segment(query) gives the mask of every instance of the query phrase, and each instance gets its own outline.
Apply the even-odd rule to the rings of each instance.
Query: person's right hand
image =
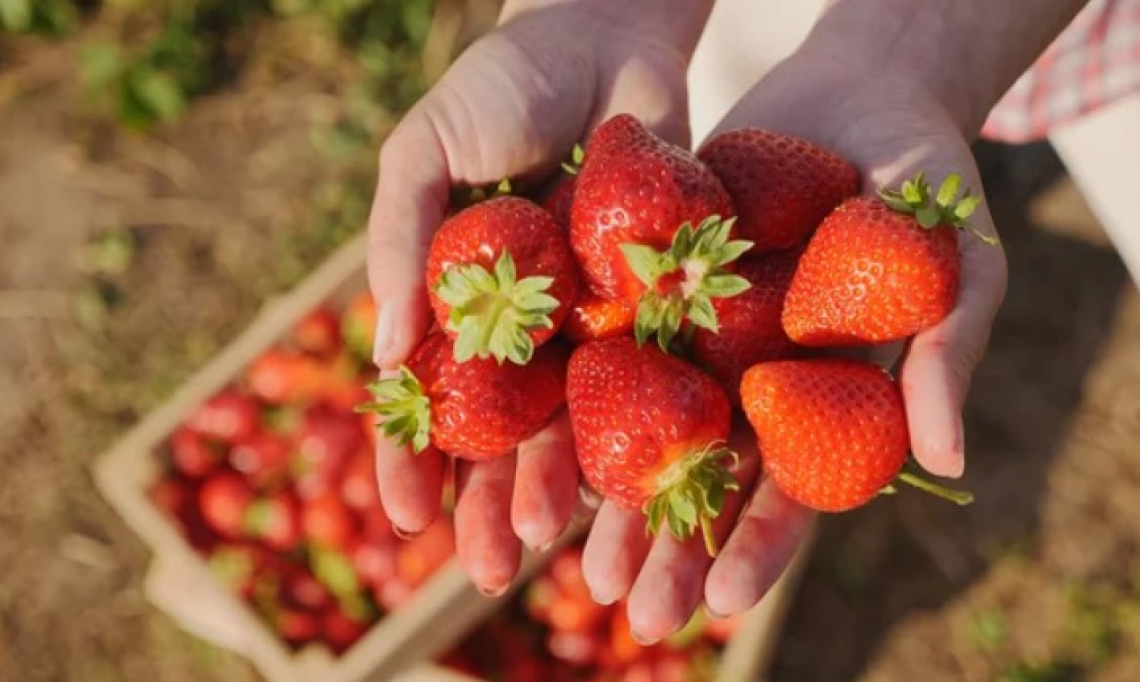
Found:
[[[632,113],[669,141],[688,147],[685,69],[708,11],[708,2],[692,0],[684,2],[580,0],[572,3],[506,3],[499,28],[474,44],[399,124],[381,149],[378,181],[369,226],[368,275],[379,310],[374,359],[382,371],[391,372],[408,358],[431,324],[424,274],[427,247],[448,210],[449,190],[455,185],[484,185],[509,177],[540,177],[554,169],[593,128],[616,113]],[[569,521],[577,501],[577,462],[564,413],[514,455],[486,463],[457,462],[457,554],[468,575],[484,593],[495,594],[507,589],[519,566],[522,541],[534,549],[552,544]],[[428,527],[439,514],[446,459],[432,449],[417,455],[385,438],[378,439],[377,468],[383,506],[399,533],[412,536]]]

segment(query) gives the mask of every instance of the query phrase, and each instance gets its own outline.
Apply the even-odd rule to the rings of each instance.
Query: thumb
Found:
[[[369,220],[368,263],[369,285],[378,309],[373,358],[378,367],[392,369],[403,362],[426,332],[431,321],[423,272],[431,237],[444,218],[448,203],[449,174],[446,155],[430,119],[417,108],[412,111],[390,135],[380,152],[379,177]]]

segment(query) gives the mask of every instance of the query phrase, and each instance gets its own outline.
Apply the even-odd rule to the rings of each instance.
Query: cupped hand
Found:
[[[553,170],[594,127],[614,114],[629,111],[676,144],[688,145],[684,70],[702,23],[681,31],[621,18],[625,6],[591,0],[515,11],[509,2],[499,28],[471,46],[393,131],[380,152],[379,177],[369,224],[368,275],[379,310],[374,359],[384,373],[403,364],[427,330],[431,320],[424,277],[425,256],[432,236],[446,216],[450,189],[458,185],[482,185],[508,178],[539,178]],[[457,499],[455,513],[459,560],[483,592],[495,595],[508,587],[519,566],[522,542],[535,549],[551,544],[568,524],[577,500],[577,466],[568,424],[564,414],[507,458],[479,464],[457,461],[455,474]],[[383,506],[399,532],[409,536],[426,529],[439,514],[448,459],[431,449],[417,455],[383,437],[378,443],[377,466]]]
[[[584,572],[595,598],[608,603],[628,595],[631,623],[640,640],[654,642],[680,628],[702,601],[713,614],[730,615],[754,606],[780,575],[811,526],[812,513],[782,495],[770,482],[758,476],[759,460],[754,435],[738,432],[733,444],[742,455],[737,475],[742,490],[731,494],[715,527],[722,549],[715,560],[708,558],[699,540],[679,543],[664,532],[651,542],[645,535],[642,517],[607,503],[601,507],[585,552]],[[768,128],[806,138],[844,155],[862,170],[867,194],[881,187],[895,187],[921,169],[935,185],[951,173],[961,173],[964,185],[980,196],[983,188],[967,140],[973,133],[957,123],[946,106],[916,78],[889,78],[874,69],[861,69],[857,61],[800,52],[777,67],[742,99],[711,134],[744,127]],[[964,469],[964,436],[961,412],[972,374],[986,347],[992,321],[1004,297],[1007,273],[1001,245],[988,245],[969,231],[960,232],[961,281],[957,307],[943,321],[904,343],[866,350],[875,360],[889,367],[899,360],[898,373],[905,401],[913,454],[920,465],[933,475],[959,478]],[[971,218],[972,226],[983,235],[997,236],[984,201]]]

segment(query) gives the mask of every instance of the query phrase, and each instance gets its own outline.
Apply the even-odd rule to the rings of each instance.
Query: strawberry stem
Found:
[[[429,446],[431,412],[430,401],[423,391],[423,387],[415,376],[406,366],[402,366],[398,377],[375,381],[367,387],[377,400],[360,405],[355,408],[356,413],[375,413],[383,419],[378,426],[386,436],[394,439],[400,445],[411,444],[414,452],[418,454]]]
[[[970,505],[974,500],[973,494],[967,491],[961,491],[945,487],[934,483],[909,472],[901,472],[895,479],[935,496],[949,501],[961,506]]]
[[[946,177],[934,195],[922,171],[912,179],[904,181],[899,189],[880,189],[877,196],[894,211],[913,216],[922,228],[930,230],[942,226],[946,226],[961,230],[968,230],[984,243],[991,246],[999,244],[996,237],[984,234],[968,222],[968,218],[975,212],[981,202],[981,197],[972,196],[969,187],[959,195],[962,176],[954,172]]]
[[[667,353],[685,321],[716,333],[720,330],[712,299],[736,296],[750,288],[747,280],[730,272],[727,267],[750,249],[753,242],[742,240],[729,240],[735,218],[723,219],[713,214],[695,228],[687,222],[676,231],[669,249],[662,251],[640,244],[624,244],[620,247],[630,269],[647,289],[639,301],[634,326],[635,337],[639,346],[655,333],[660,348]]]
[[[690,454],[673,463],[658,476],[656,492],[642,507],[647,517],[647,533],[655,535],[664,523],[675,538],[683,542],[694,534],[699,526],[708,556],[716,557],[718,546],[711,523],[721,512],[727,492],[740,489],[731,472],[739,456],[720,442],[712,442],[705,447]]]

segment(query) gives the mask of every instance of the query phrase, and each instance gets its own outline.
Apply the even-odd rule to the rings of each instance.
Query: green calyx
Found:
[[[567,175],[575,176],[579,174],[584,160],[585,152],[583,148],[580,144],[575,144],[569,160],[561,164],[562,169]]]
[[[995,245],[999,242],[995,237],[981,233],[968,222],[968,218],[974,213],[980,204],[982,198],[972,195],[968,187],[959,195],[961,176],[955,172],[944,179],[936,194],[931,194],[932,187],[927,183],[923,172],[919,172],[913,179],[905,181],[898,190],[882,189],[878,191],[878,197],[892,209],[900,213],[914,216],[919,225],[926,229],[933,229],[941,225],[970,231],[986,244]]]
[[[895,495],[898,491],[898,484],[904,484],[934,496],[961,506],[967,506],[973,503],[975,497],[971,492],[949,488],[930,481],[917,474],[904,470],[897,474],[893,483],[886,486],[879,491],[879,495]]]
[[[414,452],[418,454],[428,447],[431,415],[430,401],[423,391],[422,385],[407,367],[401,367],[397,377],[375,381],[367,387],[377,400],[355,407],[357,413],[374,413],[381,417],[380,428],[387,437],[392,438],[400,445],[411,444]]]
[[[735,217],[724,220],[715,215],[707,218],[696,228],[687,222],[679,228],[669,249],[660,252],[648,246],[637,244],[622,244],[621,249],[630,269],[647,288],[639,302],[634,323],[635,337],[639,346],[655,333],[660,349],[667,351],[685,320],[714,333],[719,331],[717,316],[712,304],[712,298],[729,298],[745,291],[751,286],[746,279],[727,270],[726,266],[739,258],[752,247],[752,242],[744,240],[728,240]]]
[[[647,517],[647,531],[655,535],[664,523],[675,538],[682,541],[693,535],[699,526],[709,556],[716,556],[718,549],[711,523],[722,511],[727,491],[739,490],[739,485],[730,471],[738,462],[738,455],[722,443],[715,442],[673,464],[659,476],[656,492],[642,507]]]
[[[450,307],[447,329],[455,334],[454,355],[456,361],[465,362],[473,357],[485,358],[492,357],[500,364],[507,360],[523,366],[533,357],[534,344],[529,332],[534,329],[554,327],[550,315],[559,305],[559,301],[546,292],[553,283],[553,277],[535,276],[518,279],[514,262],[508,251],[503,251],[491,273],[478,264],[456,265],[445,271],[436,285],[435,294]]]
[[[492,198],[511,195],[516,190],[509,178],[504,178],[497,183],[481,186],[465,186],[453,187],[450,193],[450,201],[452,206],[458,208],[466,208]]]

